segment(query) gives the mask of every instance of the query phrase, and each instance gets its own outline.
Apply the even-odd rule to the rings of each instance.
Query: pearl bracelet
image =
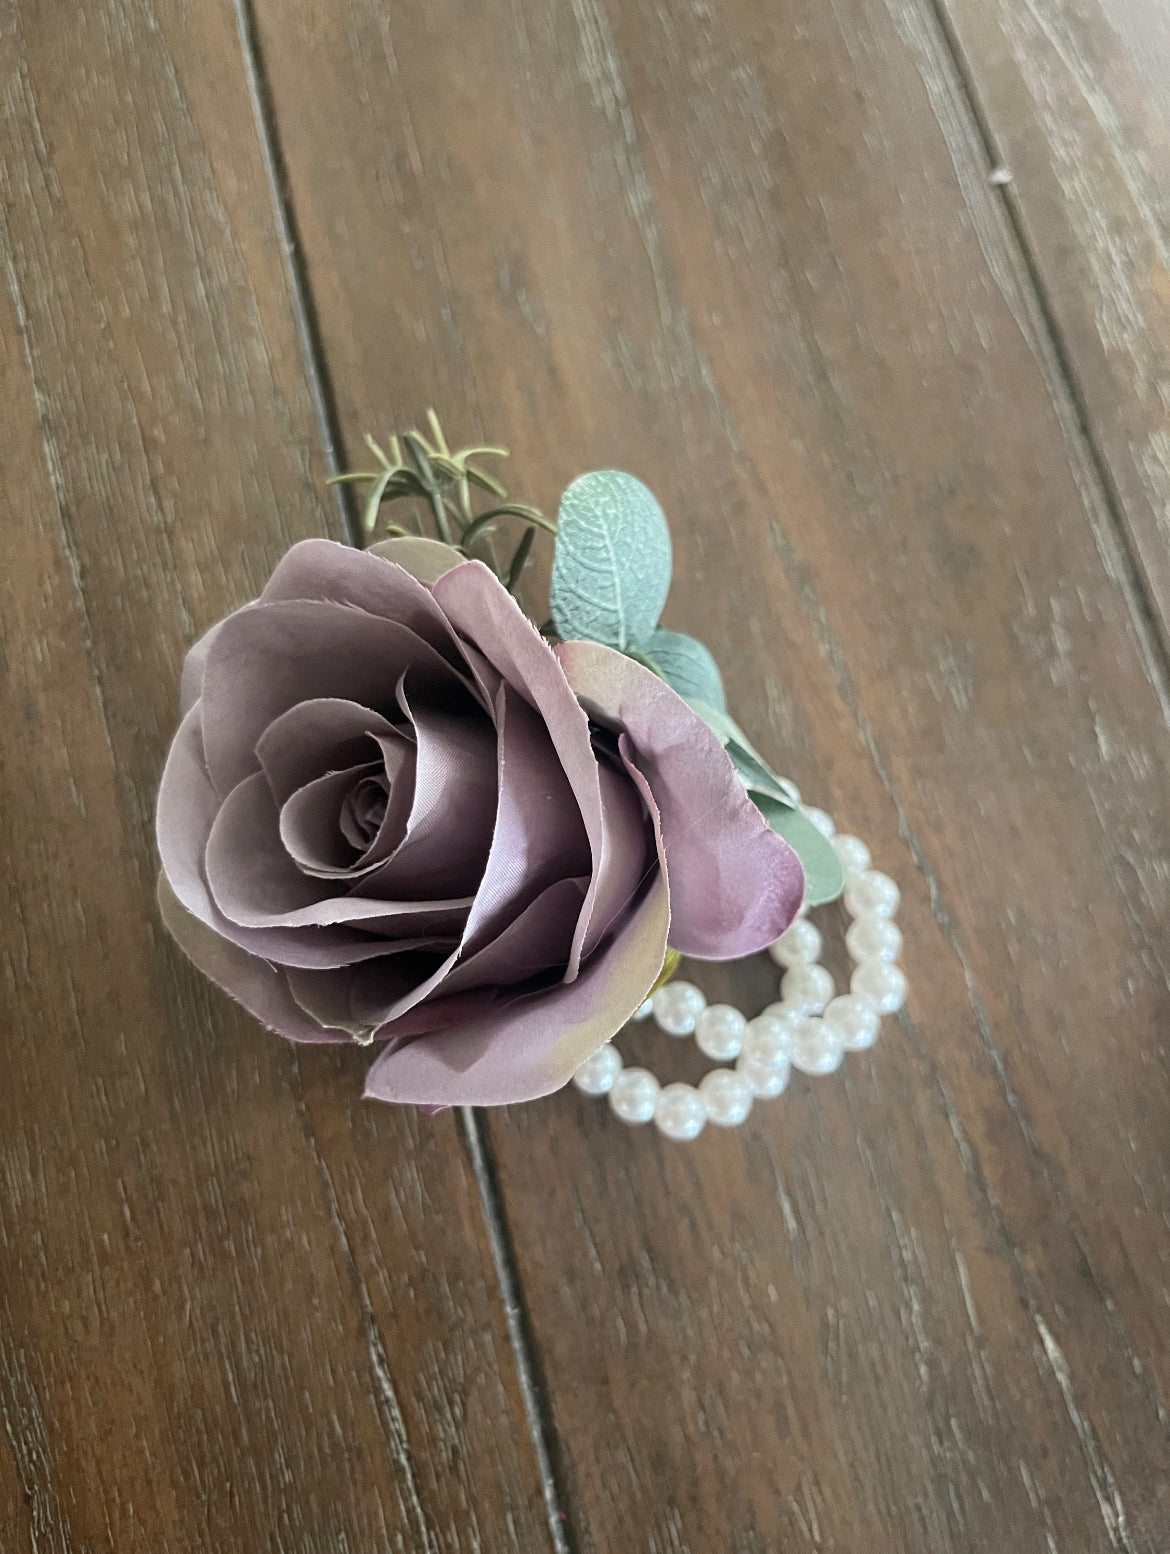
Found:
[[[664,1136],[679,1141],[697,1138],[707,1123],[730,1128],[745,1122],[756,1099],[776,1097],[786,1089],[792,1068],[814,1077],[835,1072],[846,1052],[868,1049],[876,1041],[882,1015],[895,1012],[903,1006],[908,982],[897,964],[903,938],[893,919],[901,896],[896,882],[872,868],[869,848],[855,836],[839,834],[825,811],[802,805],[803,814],[830,840],[845,873],[843,900],[851,922],[844,941],[854,965],[849,993],[835,997],[833,977],[819,962],[823,936],[803,911],[768,952],[783,970],[780,999],[751,1020],[729,1004],[709,1004],[700,989],[687,981],[671,981],[658,988],[633,1016],[635,1022],[652,1017],[669,1036],[693,1039],[707,1057],[736,1066],[713,1068],[696,1087],[683,1083],[663,1084],[645,1067],[625,1067],[616,1046],[609,1042],[577,1068],[573,1082],[585,1095],[606,1096],[615,1115],[631,1125],[653,1121]]]

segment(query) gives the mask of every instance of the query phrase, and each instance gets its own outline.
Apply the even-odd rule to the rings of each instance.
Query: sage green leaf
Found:
[[[709,650],[695,638],[658,627],[652,634],[645,647],[646,655],[669,685],[685,699],[695,699],[720,710],[725,710],[725,697],[719,669]]]
[[[753,793],[751,797],[773,830],[783,837],[798,855],[806,877],[806,903],[810,906],[817,906],[835,900],[844,888],[844,874],[836,854],[829,841],[800,810],[779,804],[765,796]]]
[[[734,741],[726,748],[744,786],[751,794],[760,793],[790,808],[796,807],[795,797],[783,780],[775,775],[754,753]]]
[[[688,703],[718,736],[725,747],[736,741],[748,749],[751,748],[746,736],[725,709],[713,704],[701,697],[686,697]]]
[[[671,546],[665,518],[653,494],[637,479],[620,471],[606,470],[583,474],[564,491],[559,510],[550,588],[550,608],[557,632],[563,640],[593,640],[621,650],[644,649],[656,626],[669,589],[671,574]]]
[[[726,711],[700,699],[687,697],[688,703],[718,736],[725,747],[746,789],[753,794],[758,793],[790,808],[795,808],[797,803],[795,794],[784,780],[776,775],[750,743],[747,737]]]

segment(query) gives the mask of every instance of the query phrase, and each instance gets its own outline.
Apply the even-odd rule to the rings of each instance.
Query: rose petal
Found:
[[[367,554],[380,556],[402,567],[420,582],[429,587],[447,572],[464,563],[467,558],[454,548],[436,540],[408,535],[392,537],[367,547]],[[481,689],[486,708],[492,707],[501,676],[468,641],[463,640],[460,645],[474,678]]]
[[[598,873],[604,846],[603,821],[597,758],[592,748],[588,721],[569,687],[555,654],[493,573],[481,563],[470,561],[445,573],[434,586],[434,595],[453,625],[475,643],[494,668],[535,707],[545,724],[580,811],[592,856],[591,883],[578,926],[568,972],[570,980],[576,975],[600,885]]]
[[[323,878],[352,879],[375,868],[393,852],[405,834],[414,788],[414,747],[401,739],[380,739],[381,760],[337,772],[330,772],[296,791],[279,810],[279,833],[285,849],[302,871]],[[365,848],[345,836],[344,803],[364,777],[381,777],[388,789],[384,812],[374,838]]]
[[[670,900],[665,868],[660,866],[651,876],[645,893],[620,929],[573,982],[500,1001],[475,1017],[408,1042],[406,1032],[398,1022],[378,1033],[395,1038],[367,1075],[366,1096],[419,1104],[431,1111],[455,1104],[508,1104],[544,1095],[566,1083],[580,1064],[617,1031],[646,997],[661,971],[670,927]],[[645,804],[659,860],[663,856],[659,815],[645,778],[627,763],[630,778]],[[401,1054],[408,1062],[389,1064]]]
[[[392,1034],[377,1030],[372,1032],[372,1040],[386,1045],[391,1050],[407,1040],[450,1028],[473,1016],[477,1016],[499,999],[495,990],[478,988],[451,997],[425,1003],[411,1011],[394,1024]],[[363,1040],[370,1039],[369,1027],[360,1024],[355,1020],[353,1024],[353,1034]]]
[[[602,807],[602,842],[601,859],[595,870],[595,897],[582,948],[582,957],[587,957],[629,907],[639,887],[659,863],[648,814],[635,787],[624,774],[613,770],[603,758],[599,763]]]
[[[162,775],[156,809],[156,838],[163,870],[180,902],[208,924],[212,911],[203,876],[203,852],[220,803],[208,773],[204,757],[199,705],[195,705],[185,716],[173,740]]]
[[[315,698],[299,702],[269,724],[257,742],[256,753],[278,804],[284,805],[295,792],[328,771],[353,765],[367,758],[368,736],[394,737],[398,731],[389,719],[355,702],[339,698]]]
[[[303,1010],[323,1025],[340,1028],[357,1037],[371,1037],[382,1021],[364,1016],[354,994],[360,967],[344,967],[336,970],[318,971],[292,969],[287,972],[288,985],[292,997]],[[397,988],[400,995],[416,984],[431,970],[443,951],[428,936],[384,945],[385,954],[370,964],[380,968],[378,981]]]
[[[494,1007],[451,1028],[425,1035],[382,1054],[367,1075],[365,1096],[386,1101],[434,1106],[511,1104],[543,1096],[567,1083],[578,1066],[621,1028],[649,992],[663,965],[669,924],[668,891],[660,871],[620,932],[583,967],[577,980]]]
[[[327,878],[348,875],[355,858],[355,849],[342,832],[338,817],[344,800],[362,778],[376,775],[381,770],[377,762],[369,763],[326,774],[296,791],[279,810],[279,834],[285,850],[302,872]]]
[[[396,1021],[391,1031],[374,1029],[354,1016],[349,1007],[349,988],[339,974],[335,987],[326,987],[321,981],[330,982],[336,974],[329,972],[304,973],[288,971],[290,992],[299,1003],[303,995],[304,1012],[314,1017],[317,1009],[327,1012],[338,1023],[332,1028],[343,1029],[340,1020],[345,1018],[350,1034],[363,1041],[370,1039],[393,1047],[418,1036],[452,1028],[470,1016],[479,1014],[499,999],[495,989],[478,988],[425,1003]]]
[[[382,753],[382,770],[376,783],[365,785],[368,790],[364,799],[356,789],[350,796],[339,815],[339,826],[356,847],[360,847],[373,825],[374,833],[361,856],[360,869],[371,869],[389,857],[404,839],[414,796],[416,753],[414,741],[403,738],[394,741],[378,740]],[[375,810],[380,806],[381,819],[372,811],[364,820],[360,819],[362,805],[371,803],[370,793],[376,793]],[[351,812],[349,804],[357,805]]]
[[[225,797],[238,783],[258,769],[256,745],[269,725],[290,707],[309,699],[338,696],[384,711],[393,711],[395,687],[402,672],[412,668],[455,693],[459,686],[470,694],[470,685],[423,639],[399,624],[343,604],[298,600],[246,606],[224,621],[208,652],[201,703],[207,767],[218,792]]]
[[[285,600],[323,600],[350,605],[408,628],[457,665],[460,651],[448,622],[429,591],[410,571],[373,547],[365,551],[317,537],[294,544],[277,565],[260,596],[260,602],[269,603]]]
[[[161,782],[156,815],[156,833],[164,872],[182,905],[205,924],[250,953],[287,966],[332,967],[356,963],[386,953],[386,944],[357,929],[321,927],[308,930],[283,926],[243,927],[228,920],[214,903],[205,880],[204,863],[207,841],[218,811],[218,800],[206,769],[200,729],[200,710],[197,705],[183,722],[173,742]],[[450,931],[453,919],[462,924],[470,898],[455,913],[441,912],[436,922]],[[362,928],[376,931],[382,924],[376,918],[363,923]]]
[[[195,642],[186,655],[182,669],[180,683],[180,715],[184,718],[198,700],[202,692],[202,683],[209,649],[223,621],[216,623]]]
[[[400,688],[400,700],[409,713],[417,741],[413,800],[403,840],[385,863],[362,880],[361,893],[387,899],[409,898],[423,891],[432,896],[474,894],[480,880],[489,849],[497,800],[497,733],[488,718],[466,704],[440,709],[414,693],[408,676]]]
[[[445,997],[447,979],[457,965],[486,948],[552,884],[584,877],[588,883],[589,849],[572,795],[541,721],[518,692],[504,684],[499,693],[497,717],[500,798],[487,863],[459,945],[415,987],[404,993],[389,984],[383,991],[376,966],[363,979],[362,1015],[394,1022],[440,990]]]
[[[399,961],[386,957],[356,969],[350,996],[350,1005],[354,1018],[367,1022],[372,1029],[379,1029],[386,1024],[388,1010],[405,1012],[422,1004],[418,989],[432,985],[443,973],[458,950],[458,945],[451,945],[445,953],[423,950]]]
[[[713,959],[737,958],[756,952],[775,940],[792,922],[804,896],[804,879],[799,860],[787,843],[772,831],[745,793],[730,760],[716,736],[673,690],[647,669],[608,647],[589,642],[568,642],[555,649],[559,662],[584,708],[601,723],[627,732],[659,810],[670,885],[673,947],[684,954]]]
[[[427,586],[434,584],[445,573],[462,564],[466,559],[462,553],[443,543],[426,537],[396,536],[376,543],[367,548],[366,554],[377,556],[394,563],[408,572],[417,580]]]
[[[305,877],[287,855],[279,836],[279,816],[264,774],[256,773],[236,786],[221,806],[212,825],[205,854],[206,878],[213,898],[223,915],[242,927],[311,927],[348,923],[402,937],[426,933],[459,932],[472,898],[395,902],[346,894],[331,894],[323,881]]]
[[[443,996],[469,987],[486,986],[506,989],[533,977],[567,966],[575,928],[589,884],[587,876],[574,879],[561,879],[546,888],[495,937],[482,948],[463,957],[443,980]]]
[[[302,1042],[330,1042],[347,1040],[345,1031],[324,1028],[301,1009],[291,996],[284,972],[231,943],[184,909],[163,874],[157,883],[160,914],[166,928],[197,969],[254,1015],[263,1025],[289,1039]]]
[[[440,987],[442,999],[473,988],[507,989],[541,974],[564,969],[589,879],[562,879],[545,889],[495,938],[469,954],[458,945],[441,963],[426,968],[427,975],[409,988],[397,967],[376,961],[355,970],[349,1007],[351,1014],[379,1028],[379,1034],[401,1035],[401,1021],[407,1013],[424,1008],[424,999]]]
[[[574,794],[544,724],[518,690],[504,683],[497,700],[499,798],[488,857],[467,924],[464,943],[474,950],[494,937],[543,890],[558,880],[590,875],[590,849]]]

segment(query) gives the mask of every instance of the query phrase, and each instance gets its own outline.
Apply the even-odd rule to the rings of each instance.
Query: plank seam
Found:
[[[411,1529],[415,1554],[439,1554],[438,1538],[425,1509],[407,1429],[368,1290],[359,1268],[329,1169],[321,1153],[305,1099],[299,1085],[299,1067],[297,1063],[298,1091],[295,1100],[307,1144],[319,1174],[331,1222],[337,1235],[347,1273],[357,1296],[360,1319],[370,1364],[376,1411],[381,1421],[396,1472],[394,1479],[400,1508]]]
[[[233,0],[241,51],[259,141],[284,256],[297,333],[326,466],[331,477],[342,472],[343,441],[336,400],[296,219],[289,178],[280,142],[273,95],[266,75],[252,0]],[[497,1176],[476,1114],[470,1109],[461,1109],[462,1128],[478,1192],[546,1512],[553,1554],[579,1554],[564,1510],[551,1442],[555,1440],[547,1391],[537,1359]],[[313,1143],[344,1254],[357,1284],[380,1404],[399,1465],[412,1470],[403,1424],[381,1338],[354,1260],[325,1164]],[[362,548],[361,524],[349,485],[330,487],[339,528],[349,545]],[[411,1502],[429,1548],[430,1531],[416,1494]]]
[[[897,1018],[928,1081],[936,1091],[955,1144],[975,1207],[1002,1250],[1022,1306],[1035,1326],[1047,1368],[1055,1381],[1076,1434],[1093,1491],[1111,1547],[1118,1554],[1139,1554],[1128,1528],[1128,1520],[1115,1477],[1103,1453],[1099,1437],[1077,1399],[1070,1368],[1052,1336],[1022,1252],[1010,1230],[1000,1204],[980,1164],[977,1152],[961,1121],[958,1105],[916,1022],[903,1009]],[[1166,1419],[1157,1396],[1151,1397],[1148,1384],[1141,1388],[1165,1430]],[[1122,1328],[1127,1356],[1140,1376],[1140,1368]],[[1088,1262],[1087,1250],[1074,1224],[1074,1234],[1078,1249]],[[1095,1271],[1089,1266],[1095,1288],[1101,1289]],[[878,1182],[870,1161],[871,1179]]]
[[[968,1002],[986,1062],[1029,1155],[1037,1164],[1041,1180],[1067,1221],[1075,1244],[1083,1259],[1110,1326],[1135,1369],[1139,1368],[1134,1345],[1121,1315],[1111,1303],[1076,1214],[1054,1176],[1051,1162],[1040,1146],[1024,1104],[1015,1089],[980,992],[958,924],[944,898],[942,885],[884,760],[872,726],[864,712],[843,655],[799,557],[777,526],[773,525],[772,540],[804,608],[804,614],[824,652],[837,692],[850,714],[874,772],[893,806],[900,834],[927,887],[930,915],[958,962],[967,990]],[[959,1136],[958,1112],[936,1069],[931,1070],[945,1101],[944,1109],[964,1162],[977,1160],[976,1149]],[[1170,1430],[1170,1418],[1155,1387],[1143,1370],[1141,1388],[1163,1432]],[[917,1046],[925,1050],[913,1022],[903,1010],[897,1018],[905,1030],[914,1033]],[[984,1189],[988,1203],[995,1203],[988,1189]],[[977,1179],[985,1180],[980,1166]],[[1014,1247],[1005,1228],[1007,1244]]]
[[[248,90],[282,250],[293,309],[294,321],[326,467],[331,478],[343,472],[344,446],[334,390],[326,362],[319,319],[308,276],[308,268],[295,217],[289,179],[277,129],[274,99],[265,72],[252,0],[233,0],[233,4]],[[343,483],[329,486],[338,527],[348,544],[361,548],[361,526],[351,488]]]
[[[562,1474],[557,1447],[558,1436],[552,1417],[551,1395],[539,1364],[531,1324],[523,1294],[514,1245],[504,1206],[492,1149],[484,1130],[480,1112],[468,1106],[459,1109],[462,1130],[471,1168],[477,1182],[509,1336],[536,1460],[554,1554],[579,1554],[580,1545],[563,1506]]]
[[[1123,576],[1121,580],[1157,679],[1164,708],[1170,701],[1170,624],[1160,616],[1150,581],[1137,552],[1125,504],[1094,431],[1090,411],[1041,266],[1025,228],[1021,203],[1010,182],[993,188],[1031,290],[1060,385],[1064,391],[1093,476],[1097,482],[1100,501],[1116,537]],[[989,169],[1004,165],[1004,158],[967,56],[947,7],[947,0],[922,0],[923,6],[933,18]]]

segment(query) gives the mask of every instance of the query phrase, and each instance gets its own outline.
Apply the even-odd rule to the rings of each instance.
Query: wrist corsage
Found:
[[[157,808],[161,910],[167,928],[194,964],[270,1029],[293,1041],[377,1043],[366,1096],[431,1108],[530,1101],[573,1080],[631,1122],[656,1117],[665,1133],[690,1138],[707,1121],[741,1121],[754,1097],[782,1090],[790,1062],[825,1073],[849,1045],[869,1045],[881,1011],[901,1004],[892,882],[868,869],[868,854],[774,774],[727,713],[717,665],[700,642],[658,626],[672,573],[668,527],[654,496],[632,476],[608,470],[581,476],[563,494],[555,527],[537,509],[512,501],[481,462],[501,449],[451,450],[433,416],[428,437],[413,431],[374,451],[379,468],[344,478],[366,483],[362,549],[314,539],[293,546],[258,597],[216,625],[188,652],[181,683],[182,719],[163,773]],[[681,956],[725,961],[770,948],[786,971],[779,1004],[753,1022],[670,977]],[[716,1070],[699,1087],[659,1085],[645,1070],[624,1068],[610,1040],[633,1016],[647,1014],[737,1068]],[[806,909],[841,894],[854,912],[855,991],[835,1000]],[[514,598],[536,534],[553,532],[550,621],[538,629]],[[383,523],[385,504],[403,502],[414,526]],[[502,563],[495,550],[513,525],[520,539]]]

